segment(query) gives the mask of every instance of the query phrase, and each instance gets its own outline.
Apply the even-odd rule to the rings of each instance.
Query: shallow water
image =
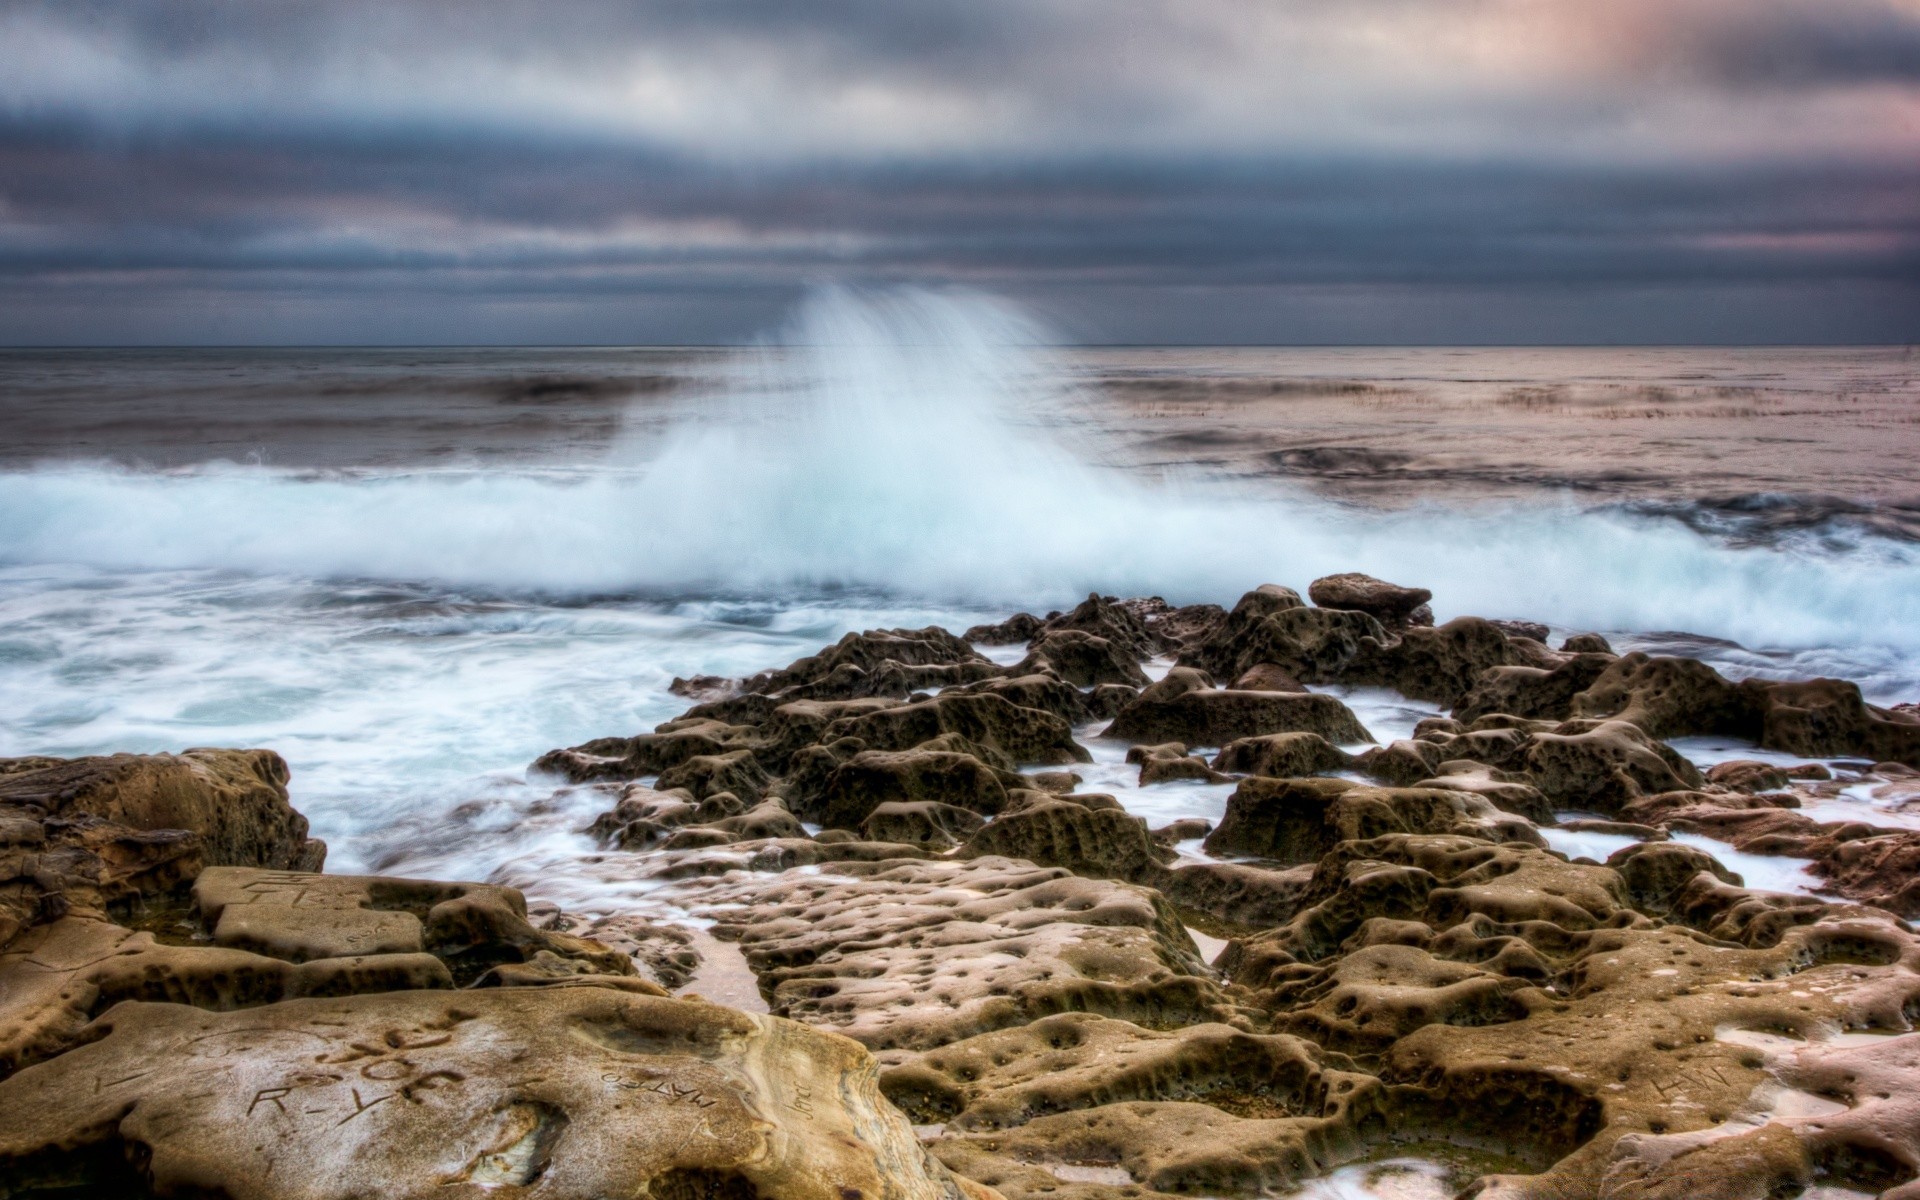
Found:
[[[12,435],[0,456],[0,754],[74,754],[219,745],[269,745],[293,765],[292,798],[332,846],[332,868],[502,879],[582,912],[646,903],[660,885],[628,876],[577,833],[607,799],[526,779],[526,764],[550,747],[647,729],[686,707],[665,689],[675,675],[741,675],[790,661],[859,628],[970,623],[1072,603],[1090,590],[1231,603],[1246,588],[1354,568],[1433,588],[1438,613],[1541,618],[1610,634],[1617,645],[1688,646],[1734,674],[1857,677],[1882,702],[1920,696],[1920,548],[1886,525],[1912,475],[1911,362],[1879,352],[1195,352],[1055,353],[1026,318],[990,301],[908,295],[870,303],[827,298],[804,312],[787,348],[718,355],[632,351],[0,353],[0,411]],[[1754,477],[1797,494],[1857,494],[1873,516],[1735,532],[1619,507],[1636,488],[1688,505],[1735,449],[1744,471],[1782,429],[1816,440]],[[1499,486],[1465,486],[1485,470],[1379,466],[1394,494],[1368,498],[1367,472],[1260,454],[1328,441],[1397,445],[1444,428],[1466,457],[1510,456]],[[1094,740],[1085,789],[1112,792],[1155,824],[1186,815],[1218,820],[1230,787],[1178,784],[1139,789],[1121,748]],[[1572,452],[1651,463],[1668,478],[1614,492],[1556,482]],[[1381,692],[1346,695],[1377,740],[1406,736],[1428,709]],[[1798,398],[1755,417],[1704,413],[1709,391],[1729,386]],[[1659,387],[1681,398],[1635,400],[1699,412],[1631,421],[1600,414],[1629,390]]]

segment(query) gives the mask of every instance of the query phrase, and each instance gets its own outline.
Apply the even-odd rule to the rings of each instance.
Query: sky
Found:
[[[1920,0],[541,0],[0,0],[0,344],[726,343],[752,338],[813,284],[962,286],[1024,301],[1070,340],[1106,343],[1613,343],[1920,342]]]

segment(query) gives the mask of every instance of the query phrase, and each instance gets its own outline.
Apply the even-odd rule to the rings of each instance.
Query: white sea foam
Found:
[[[625,456],[577,470],[395,471],[318,474],[226,465],[163,473],[72,465],[0,474],[0,563],[79,563],[115,569],[215,568],[306,577],[400,580],[509,591],[775,595],[852,588],[945,602],[1034,606],[1066,602],[1090,590],[1224,601],[1263,581],[1301,584],[1322,573],[1355,568],[1433,588],[1440,613],[1544,616],[1568,626],[1614,630],[1685,629],[1769,648],[1841,648],[1845,653],[1792,663],[1792,671],[1846,669],[1880,692],[1896,693],[1919,678],[1920,630],[1910,619],[1920,566],[1912,549],[1888,542],[1838,556],[1805,548],[1733,549],[1672,524],[1578,511],[1569,504],[1379,513],[1189,476],[1148,482],[1099,464],[1073,436],[1075,403],[1041,346],[1045,334],[1008,306],[978,297],[911,292],[871,297],[826,292],[808,303],[786,340],[738,371],[724,397],[690,405],[663,440],[630,446]]]

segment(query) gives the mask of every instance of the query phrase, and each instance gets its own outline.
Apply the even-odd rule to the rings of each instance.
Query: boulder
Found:
[[[1347,769],[1354,759],[1319,734],[1307,732],[1286,732],[1238,739],[1225,744],[1213,760],[1213,767],[1218,771],[1281,778],[1315,775]]]
[[[1557,731],[1532,735],[1523,756],[1529,779],[1559,809],[1580,809],[1616,815],[1634,799],[1666,792],[1700,788],[1704,782],[1697,769],[1683,757],[1647,735],[1639,726],[1622,720],[1566,722]]]
[[[898,752],[864,750],[833,770],[818,801],[802,808],[801,815],[830,828],[858,829],[878,807],[891,803],[935,803],[986,815],[996,814],[1006,806],[1007,792],[1000,773],[969,754],[916,749]]]
[[[1172,673],[1167,679],[1145,690],[1117,715],[1103,735],[1138,742],[1180,742],[1190,746],[1220,747],[1235,740],[1284,732],[1309,732],[1336,744],[1372,741],[1371,736],[1344,703],[1332,696],[1310,693],[1249,692],[1183,687],[1191,678],[1176,682]]]
[[[177,755],[115,755],[75,759],[37,758],[0,759],[0,945],[30,925],[74,913],[105,916],[108,910],[178,891],[206,864],[237,864],[316,870],[326,855],[324,844],[307,836],[308,821],[287,802],[287,764],[272,751],[197,749]]]
[[[1070,724],[1062,718],[1040,710],[1024,707],[996,694],[945,694],[928,700],[840,717],[827,726],[820,740],[855,738],[876,751],[904,751],[950,732],[1000,754],[1013,762],[1058,765],[1090,761],[1087,752],[1073,741]]]
[[[1226,815],[1204,844],[1208,853],[1249,855],[1292,863],[1315,862],[1341,842],[1363,841],[1391,834],[1450,834],[1494,842],[1516,841],[1545,845],[1528,820],[1503,813],[1477,794],[1426,788],[1373,788],[1338,779],[1255,779],[1246,779],[1229,799]]]
[[[1401,587],[1361,573],[1343,573],[1320,578],[1309,585],[1308,594],[1314,604],[1322,608],[1352,610],[1369,614],[1391,629],[1412,624],[1432,625],[1432,612],[1427,606],[1433,595],[1428,589]]]
[[[1082,876],[1149,882],[1160,867],[1174,855],[1150,836],[1145,821],[1118,808],[1091,809],[1065,798],[1050,798],[1004,815],[972,834],[965,846],[968,856],[994,855],[1064,868]]]
[[[1231,684],[1232,690],[1255,691],[1269,691],[1297,693],[1309,690],[1279,665],[1274,663],[1257,663],[1243,671]]]
[[[1104,637],[1076,629],[1047,630],[1034,640],[1027,658],[1012,669],[1015,674],[1026,674],[1045,668],[1062,680],[1078,688],[1089,688],[1104,684],[1146,685],[1149,681],[1136,660],[1126,648]]]
[[[1553,668],[1518,665],[1494,666],[1479,674],[1470,691],[1455,704],[1452,714],[1456,720],[1470,723],[1489,714],[1500,713],[1522,718],[1561,721],[1573,715],[1573,699],[1590,688],[1616,661],[1610,654],[1576,654]]]

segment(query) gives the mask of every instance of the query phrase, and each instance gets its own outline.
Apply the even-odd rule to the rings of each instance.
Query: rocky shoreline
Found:
[[[0,763],[0,1198],[99,1195],[281,1197],[500,1195],[754,1198],[1244,1196],[1283,1190],[1344,1166],[1409,1155],[1440,1164],[1437,1187],[1490,1198],[1791,1197],[1819,1187],[1920,1198],[1920,935],[1920,829],[1812,816],[1843,788],[1920,801],[1920,714],[1868,705],[1850,682],[1729,681],[1696,659],[1616,653],[1591,633],[1548,647],[1545,626],[1462,618],[1435,627],[1425,590],[1349,575],[1250,592],[1229,609],[1093,596],[1075,609],[966,630],[873,630],[753,678],[676,680],[690,709],[650,732],[606,737],[540,757],[535,776],[607,797],[593,829],[608,869],[657,886],[704,927],[535,906],[510,886],[322,874],[325,851],[288,802],[286,763],[265,749]],[[1223,818],[1150,825],[1082,776],[1092,738],[1126,742],[1141,783],[1232,786]],[[1330,686],[1383,689],[1446,711],[1383,746]],[[1697,843],[1700,834],[1743,854],[1808,860],[1820,895],[1758,891]],[[694,995],[717,945],[736,947],[768,1013],[710,1004]],[[1709,735],[1770,752],[1701,768],[1668,742]],[[1602,862],[1551,848],[1566,831],[1623,843]],[[1010,666],[981,651],[1024,646]]]

